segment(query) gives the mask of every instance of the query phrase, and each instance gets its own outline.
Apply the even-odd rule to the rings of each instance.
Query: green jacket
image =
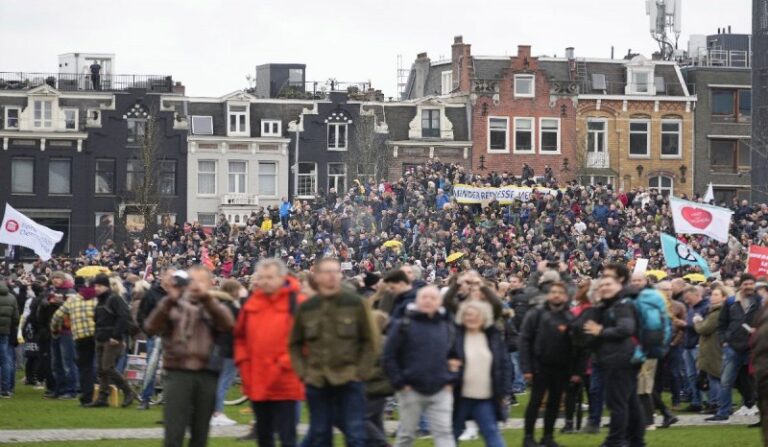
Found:
[[[356,294],[343,289],[340,293],[331,297],[316,296],[302,303],[296,313],[290,340],[290,354],[293,367],[296,373],[305,383],[316,387],[335,386],[341,385],[354,381],[365,381],[372,375],[378,350],[378,335],[368,303]]]
[[[722,349],[718,334],[718,323],[723,304],[711,306],[707,314],[702,321],[696,323],[694,327],[696,332],[700,335],[699,348],[699,352],[697,360],[697,369],[705,372],[716,377],[720,377],[722,364]]]
[[[8,286],[4,283],[0,283],[0,335],[15,335],[19,321],[19,313],[17,300],[14,295],[10,293]]]

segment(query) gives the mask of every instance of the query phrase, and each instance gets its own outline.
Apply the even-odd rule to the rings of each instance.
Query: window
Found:
[[[712,109],[713,121],[726,122],[747,122],[751,121],[752,107],[752,93],[750,89],[746,88],[742,89],[712,89]]]
[[[64,109],[64,113],[65,129],[68,130],[77,130],[78,110],[76,109]]]
[[[372,178],[376,178],[376,163],[359,163],[356,167],[356,178],[360,180],[364,184],[367,180]]]
[[[347,146],[347,124],[343,123],[329,123],[327,128],[328,148],[330,150],[346,150]]]
[[[19,129],[19,120],[20,108],[15,108],[5,107],[5,124],[4,129]]]
[[[673,180],[671,177],[663,176],[658,176],[649,178],[649,187],[656,190],[665,196],[673,194]]]
[[[213,135],[213,125],[211,116],[191,116],[191,126],[192,134],[197,135]]]
[[[739,117],[739,121],[751,119],[752,105],[752,94],[751,90],[745,89],[739,90],[738,103]]]
[[[212,227],[216,225],[216,213],[197,213],[197,220],[201,226],[208,227]]]
[[[34,120],[33,120],[35,128],[52,128],[52,102],[43,100],[35,100],[34,103]]]
[[[630,123],[629,148],[629,153],[630,157],[650,157],[650,141],[649,137],[650,125],[650,121],[646,120],[631,120]]]
[[[262,120],[261,122],[262,132],[261,136],[281,136],[281,120]]]
[[[146,120],[142,119],[135,119],[131,118],[127,120],[128,133],[127,142],[135,145],[139,145],[143,144],[146,131]]]
[[[491,152],[495,151],[504,152],[509,152],[508,141],[509,119],[504,117],[489,117],[488,122],[489,131],[488,140],[488,151]]]
[[[748,144],[741,144],[736,140],[723,140],[712,140],[710,143],[710,157],[711,169],[713,172],[726,173],[738,173],[740,169],[746,170],[750,169],[751,159],[750,149]]]
[[[299,167],[297,189],[297,195],[301,197],[314,197],[317,191],[317,167],[316,163],[310,163],[305,162],[299,163]]]
[[[197,191],[198,195],[216,195],[216,160],[198,160],[198,172],[197,176],[198,184],[198,189]]]
[[[166,196],[176,196],[176,180],[177,162],[174,160],[164,160],[159,162],[159,194]]]
[[[443,71],[441,74],[441,94],[443,95],[450,94],[453,89],[452,71]]]
[[[297,87],[303,87],[304,77],[304,69],[289,69],[288,75],[289,77],[288,81],[290,86]]]
[[[97,159],[95,163],[95,194],[114,194],[115,188],[115,159]]]
[[[143,187],[144,179],[144,169],[142,163],[138,160],[128,160],[126,167],[126,189],[129,191],[135,192]]]
[[[526,97],[531,98],[535,96],[535,79],[534,75],[514,75],[514,97]]]
[[[515,118],[514,123],[514,152],[533,152],[533,136],[534,118]]]
[[[259,189],[258,191],[261,196],[277,196],[277,162],[259,162],[258,167]]]
[[[682,140],[682,121],[676,120],[662,120],[661,143],[661,158],[678,158],[682,156],[681,148]]]
[[[540,153],[550,153],[555,154],[560,153],[560,118],[540,118]]]
[[[48,176],[49,182],[49,194],[71,194],[71,159],[50,159],[49,164]]]
[[[633,71],[632,78],[632,84],[633,88],[632,93],[641,93],[645,94],[650,92],[650,73],[646,71]]]
[[[440,138],[440,109],[425,109],[421,111],[422,123],[422,138]]]
[[[341,193],[346,192],[346,168],[345,164],[341,163],[328,163],[328,192],[331,188],[335,188],[337,193]]]
[[[248,105],[229,105],[229,135],[248,135],[248,125],[247,127],[248,119]]]
[[[18,194],[34,194],[34,159],[28,158],[12,158],[12,185],[11,192]]]
[[[606,152],[607,140],[606,141],[607,129],[606,130],[607,125],[606,121],[590,120],[587,123],[587,151],[590,152],[602,153]]]
[[[715,115],[734,115],[735,95],[735,90],[712,90],[712,113]]]
[[[247,168],[247,162],[243,161],[230,161],[228,164],[228,193],[246,193]]]

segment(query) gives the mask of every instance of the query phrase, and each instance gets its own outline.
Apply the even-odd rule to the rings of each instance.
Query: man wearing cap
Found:
[[[125,341],[128,335],[128,323],[131,317],[129,307],[122,298],[111,291],[109,279],[106,275],[98,275],[90,282],[97,295],[97,303],[94,313],[95,324],[96,358],[99,383],[99,394],[98,399],[84,406],[90,408],[107,407],[110,387],[113,384],[124,392],[123,408],[130,406],[135,399],[136,395],[123,377],[117,370],[116,365],[125,348]]]

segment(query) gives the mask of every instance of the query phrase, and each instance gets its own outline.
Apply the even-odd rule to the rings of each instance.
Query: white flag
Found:
[[[703,199],[704,203],[709,204],[714,200],[713,186],[710,182],[709,184]]]
[[[31,219],[16,210],[7,203],[5,207],[5,212],[0,230],[0,243],[23,246],[33,250],[42,260],[46,261],[50,259],[54,246],[63,238],[63,233],[38,224]]]
[[[727,243],[730,223],[733,212],[728,209],[709,205],[705,205],[673,197],[671,197],[670,202],[676,234],[700,234],[708,236],[723,243]]]

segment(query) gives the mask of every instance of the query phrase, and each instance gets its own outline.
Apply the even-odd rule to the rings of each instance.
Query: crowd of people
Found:
[[[506,445],[498,428],[521,393],[531,393],[525,414],[524,447],[555,446],[555,422],[564,411],[563,433],[599,433],[604,405],[612,412],[604,446],[644,446],[644,431],[676,425],[678,411],[705,413],[710,424],[730,421],[734,387],[743,396],[735,414],[756,417],[768,390],[768,326],[763,324],[768,285],[745,273],[745,247],[768,244],[768,208],[743,202],[724,204],[735,211],[728,244],[690,235],[684,240],[706,258],[714,275],[695,283],[682,279],[699,268],[665,269],[659,234],[675,234],[666,195],[653,190],[624,191],[607,186],[558,185],[551,173],[538,191],[533,179],[495,173],[476,175],[437,160],[409,172],[398,182],[356,180],[348,191],[262,209],[240,226],[222,219],[211,230],[194,223],[159,229],[152,239],[92,246],[78,255],[25,264],[4,261],[0,272],[0,397],[11,398],[15,389],[16,351],[23,352],[26,385],[38,386],[49,399],[77,399],[85,407],[107,407],[112,385],[123,391],[122,405],[148,409],[155,392],[152,378],[135,391],[122,376],[127,344],[145,337],[148,357],[162,355],[166,446],[180,445],[188,428],[193,446],[206,445],[209,426],[233,423],[223,413],[223,398],[238,371],[256,421],[251,437],[261,445],[297,445],[298,402],[307,400],[310,427],[301,445],[330,447],[334,426],[342,431],[349,446],[388,446],[391,442],[382,420],[393,397],[400,417],[394,445],[407,446],[426,431],[440,447],[481,435],[487,446]],[[450,194],[456,184],[489,187],[516,185],[534,189],[527,202],[470,204],[457,203]],[[632,273],[640,257],[665,274]],[[105,267],[110,273],[83,278],[75,273],[88,266]],[[535,423],[543,407],[544,429],[538,441],[534,438]],[[586,395],[589,409],[582,427],[581,409]],[[671,409],[660,396],[671,393]]]

